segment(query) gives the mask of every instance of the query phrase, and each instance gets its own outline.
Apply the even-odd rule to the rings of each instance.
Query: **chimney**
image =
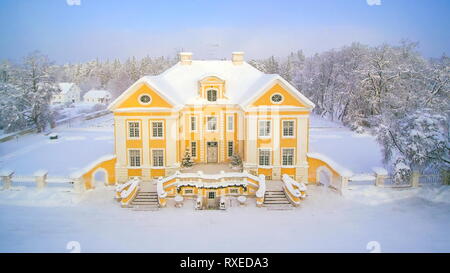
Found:
[[[177,55],[179,55],[179,60],[182,65],[190,65],[192,62],[192,53],[190,52],[181,52]]]
[[[233,64],[238,65],[242,64],[244,60],[244,52],[232,52],[232,60]]]

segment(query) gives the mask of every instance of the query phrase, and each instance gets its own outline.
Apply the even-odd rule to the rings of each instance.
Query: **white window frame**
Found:
[[[217,102],[217,101],[219,98],[219,90],[216,88],[207,88],[205,91],[205,97],[208,102],[211,103]],[[216,93],[216,100],[212,101],[208,100],[208,91],[211,91],[209,90],[217,92]]]
[[[234,153],[235,149],[235,146],[234,141],[227,141],[227,157],[231,157]],[[232,153],[233,154],[229,155],[230,147],[230,143],[233,145],[231,145],[232,147]]]
[[[258,151],[258,166],[266,166],[264,167],[270,166],[273,164],[271,163],[272,157],[272,150],[269,148],[259,148]],[[259,164],[261,163],[260,159],[261,157],[261,153],[262,151],[267,152],[269,153],[268,164],[269,165]]]
[[[282,148],[281,155],[281,165],[284,167],[290,167],[295,165],[295,148],[293,147],[285,147],[287,148]],[[292,164],[284,164],[284,154],[286,150],[292,150]]]
[[[238,187],[230,187],[229,190],[229,194],[232,195],[239,195],[240,193],[240,191]],[[231,190],[235,190],[238,192],[231,192]]]
[[[214,132],[218,130],[218,117],[216,116],[206,116],[206,131],[210,132]],[[208,119],[210,118],[215,118],[216,128],[214,130],[210,130],[209,127],[209,123]]]
[[[270,120],[258,120],[258,138],[269,138],[271,137],[272,127],[272,121]],[[259,134],[261,133],[261,123],[264,122],[266,127],[268,121],[269,124],[269,130],[268,135],[263,135]],[[265,133],[268,130],[264,130]]]
[[[152,168],[164,168],[165,166],[165,149],[155,148],[156,149],[151,149],[151,155],[150,153],[151,159],[151,164]],[[162,166],[157,166],[155,165],[154,154],[155,151],[162,151],[162,160],[163,162]]]
[[[190,131],[193,132],[197,132],[197,116],[190,116]],[[192,125],[194,124],[194,129],[192,129]],[[193,121],[194,118],[194,123]]]
[[[234,115],[227,115],[227,132],[233,132],[234,130]],[[230,124],[230,120],[231,122],[231,127]],[[231,117],[231,121],[230,119]]]
[[[130,148],[128,149],[127,150],[128,168],[141,168],[142,166],[143,161],[142,154],[142,149],[140,148]],[[132,166],[131,153],[131,151],[138,151],[139,153],[139,165],[137,166]]]
[[[142,128],[140,120],[127,120],[127,139],[132,139],[138,140],[136,139],[141,139],[142,132],[141,128]],[[138,123],[138,132],[139,136],[138,137],[132,136],[130,136],[130,123]]]
[[[164,139],[165,134],[164,133],[165,126],[164,125],[164,121],[162,120],[151,120],[150,123],[150,128],[151,130],[150,135],[152,139]],[[162,132],[162,136],[161,137],[157,136],[154,136],[153,133],[153,124],[155,123],[161,123],[162,125],[162,129],[161,127]]]
[[[286,120],[282,120],[281,123],[282,133],[281,131],[282,138],[295,138],[296,136],[296,123],[294,119],[288,119],[290,120],[284,119]],[[292,131],[293,135],[292,136],[288,136],[284,135],[284,122],[293,122],[293,133]]]
[[[197,141],[191,141],[191,148],[190,146],[191,150],[190,148],[191,152],[191,157],[193,158],[197,158],[198,154],[198,148]],[[193,148],[192,144],[194,144],[195,142],[195,147],[196,155],[194,156],[192,152],[192,148]]]

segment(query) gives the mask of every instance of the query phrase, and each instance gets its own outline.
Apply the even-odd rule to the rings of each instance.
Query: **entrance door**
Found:
[[[216,142],[207,142],[207,163],[217,163],[218,161],[218,143]]]
[[[210,191],[208,192],[207,193],[207,208],[210,209],[215,209],[217,208],[216,197],[216,192],[214,191]]]

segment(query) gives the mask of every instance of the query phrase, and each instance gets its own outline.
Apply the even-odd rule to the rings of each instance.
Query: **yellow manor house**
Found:
[[[179,56],[179,62],[160,75],[142,77],[118,97],[108,108],[114,115],[115,156],[95,166],[106,171],[108,184],[118,184],[117,195],[124,205],[139,201],[139,194],[147,193],[147,199],[158,199],[160,206],[164,206],[166,197],[187,196],[198,197],[201,204],[202,197],[213,200],[218,205],[222,196],[232,195],[256,196],[259,205],[267,197],[266,184],[272,181],[284,182],[285,194],[294,206],[304,196],[305,184],[316,182],[319,178],[331,185],[343,178],[338,169],[319,155],[308,154],[309,116],[315,105],[278,74],[265,74],[244,61],[244,52],[233,52],[231,60],[192,60],[192,53],[182,52]],[[240,155],[243,171],[235,172],[219,171],[215,174],[182,171],[182,161],[188,151],[196,166],[220,165],[227,166],[232,155]],[[86,187],[91,187],[94,170],[86,175]]]

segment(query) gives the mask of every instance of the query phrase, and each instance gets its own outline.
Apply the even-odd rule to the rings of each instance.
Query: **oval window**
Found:
[[[145,94],[143,95],[141,95],[139,99],[142,104],[149,104],[151,100],[150,96]]]
[[[283,99],[283,97],[279,94],[274,94],[273,96],[272,94],[271,101],[275,103],[280,103]]]

